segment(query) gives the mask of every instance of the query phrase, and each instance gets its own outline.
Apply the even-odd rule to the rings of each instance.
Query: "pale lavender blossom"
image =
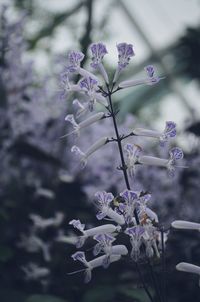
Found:
[[[85,230],[85,225],[83,224],[81,224],[80,220],[73,220],[68,223],[71,225],[73,225],[73,227],[79,230],[83,235],[78,237],[78,238],[75,243],[77,248],[82,247],[88,237],[97,236],[95,235],[110,234],[115,232],[119,232],[121,230],[119,226],[116,226],[112,224],[106,224],[96,227]]]
[[[118,57],[118,66],[115,73],[113,81],[113,83],[116,83],[122,70],[128,65],[131,58],[132,57],[135,55],[132,44],[123,43],[119,43],[118,45],[117,43]]]
[[[91,77],[87,77],[82,79],[79,81],[79,86],[82,91],[83,92],[84,92],[89,99],[88,102],[88,107],[89,111],[93,111],[94,109],[94,104],[97,102],[105,106],[107,106],[107,101],[105,97],[100,93],[97,91],[99,90],[98,85],[98,81],[95,79]]]
[[[126,234],[130,236],[130,240],[132,247],[131,254],[131,258],[135,261],[137,262],[139,259],[141,255],[140,252],[140,250],[142,242],[143,235],[145,231],[144,227],[139,225],[138,226],[134,226],[126,229],[125,232]]]
[[[81,135],[80,134],[80,130],[91,125],[92,124],[100,120],[105,117],[105,113],[103,112],[99,112],[91,116],[79,123],[76,122],[73,114],[69,114],[65,117],[65,121],[66,121],[70,122],[74,129],[75,130],[61,137],[65,137],[69,135],[73,134],[77,136]]]
[[[108,84],[109,82],[108,76],[106,71],[102,63],[103,57],[108,53],[106,47],[103,43],[99,42],[100,43],[94,43],[90,45],[90,50],[92,54],[92,63],[90,65],[95,69],[99,70],[103,77],[106,83]]]
[[[112,193],[108,193],[104,191],[102,192],[98,192],[94,195],[97,199],[97,204],[99,211],[96,216],[98,220],[101,220],[105,218],[106,216],[110,218],[120,225],[123,225],[125,222],[123,216],[121,215],[111,208],[111,203],[114,198],[113,194]]]
[[[67,70],[71,73],[73,73],[79,71],[80,65],[83,60],[85,56],[82,52],[78,51],[71,51],[68,56],[69,64],[67,67]]]
[[[177,167],[183,167],[177,165],[177,160],[181,160],[183,157],[183,152],[180,148],[176,147],[174,147],[169,151],[169,155],[170,155],[169,159],[163,159],[155,157],[149,156],[139,156],[138,161],[138,163],[146,165],[151,165],[165,167],[167,168],[169,176],[174,176],[176,166]]]
[[[87,261],[85,257],[85,253],[80,251],[79,251],[72,255],[73,260],[77,261],[77,260],[81,262],[86,266],[85,273],[85,280],[84,278],[85,283],[88,283],[91,279],[92,275],[91,273],[94,268],[101,266],[103,266],[104,262],[107,257],[106,255],[101,256],[94,259],[90,261]],[[121,255],[111,255],[110,258],[110,263],[117,261],[121,258]]]
[[[141,128],[137,128],[133,129],[133,134],[139,136],[153,137],[159,139],[159,142],[161,146],[165,146],[165,144],[170,138],[174,138],[176,135],[176,125],[175,123],[171,121],[167,121],[166,124],[164,131],[162,132],[157,131],[153,130],[145,129]]]
[[[91,146],[84,154],[78,147],[74,145],[71,149],[71,152],[74,153],[75,153],[75,155],[79,157],[80,161],[80,165],[82,169],[86,167],[88,157],[99,149],[103,146],[108,142],[108,138],[106,137],[102,137],[104,138],[101,138],[92,145]]]
[[[141,147],[135,144],[127,144],[124,146],[124,150],[126,155],[126,163],[128,172],[131,178],[133,178],[135,174],[135,165],[137,162],[139,158],[140,154],[142,150]]]
[[[139,79],[127,80],[119,83],[118,87],[122,89],[122,88],[135,87],[133,86],[144,85],[153,85],[157,84],[160,80],[164,79],[164,77],[160,77],[156,75],[155,76],[155,71],[153,67],[154,66],[148,66],[144,68],[147,74],[147,78]]]
[[[124,202],[119,204],[119,209],[122,214],[123,212],[123,214],[125,221],[128,225],[132,222],[134,222],[134,212],[137,206],[138,202],[138,196],[137,192],[135,192],[130,190],[126,190],[119,194],[123,198]]]

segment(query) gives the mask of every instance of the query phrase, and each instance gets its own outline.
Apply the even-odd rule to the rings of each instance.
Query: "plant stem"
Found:
[[[121,140],[118,129],[117,125],[116,118],[114,111],[111,97],[112,93],[110,90],[108,85],[107,84],[108,96],[109,104],[112,118],[113,120],[114,127],[117,140],[119,150],[121,161],[122,170],[124,175],[125,182],[128,190],[132,190],[131,189],[128,177],[127,170],[124,158],[122,147]],[[134,210],[134,214],[136,221],[136,222],[139,226],[140,223],[138,215],[136,209]]]
[[[110,113],[112,117],[115,131],[116,136],[116,140],[118,145],[121,161],[122,170],[123,172],[126,185],[127,189],[130,190],[131,190],[127,172],[127,169],[124,157],[123,152],[121,141],[121,137],[120,137],[117,125],[115,112],[114,112],[111,95],[112,95],[112,90],[109,89],[109,85],[107,85],[107,95],[109,102],[110,109]],[[136,262],[136,267],[145,291],[151,302],[154,302],[153,298],[147,287],[145,283],[145,281],[141,272],[139,265]],[[136,220],[137,225],[141,224],[140,223],[137,211],[136,212],[136,208],[134,211],[134,215]]]

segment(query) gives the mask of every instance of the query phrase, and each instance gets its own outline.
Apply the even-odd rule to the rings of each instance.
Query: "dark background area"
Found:
[[[89,44],[100,38],[107,43],[112,36],[112,29],[108,26],[111,12],[116,9],[122,13],[126,12],[128,1],[108,1],[107,9],[96,23],[97,0],[72,1],[68,8],[59,12],[51,10],[41,11],[37,2],[12,0],[6,6],[0,5],[0,160],[1,164],[0,183],[0,302],[20,301],[25,302],[75,302],[148,301],[139,281],[134,264],[127,258],[110,266],[107,270],[101,268],[94,271],[91,283],[85,285],[83,281],[83,273],[69,276],[67,273],[80,269],[80,265],[72,261],[71,254],[75,252],[75,247],[70,242],[73,230],[67,223],[72,219],[79,219],[88,226],[96,225],[95,210],[89,199],[90,192],[97,191],[106,184],[106,191],[118,192],[121,179],[115,170],[115,162],[111,161],[112,151],[102,153],[96,171],[94,167],[95,158],[91,158],[91,163],[85,171],[79,172],[76,168],[76,161],[69,152],[71,144],[71,140],[60,140],[61,136],[66,133],[65,115],[72,110],[71,105],[72,97],[67,100],[60,100],[58,91],[59,81],[59,74],[64,66],[67,52],[74,47],[86,54]],[[159,51],[146,40],[146,45],[149,49],[148,56],[138,64],[129,68],[127,76],[137,76],[147,62],[155,63],[160,73],[166,75],[166,80],[155,88],[143,87],[119,96],[124,100],[115,99],[116,105],[120,110],[120,119],[123,129],[127,122],[125,117],[130,113],[134,123],[138,122],[154,128],[156,118],[159,125],[163,110],[168,108],[166,98],[173,94],[181,105],[178,114],[183,116],[176,145],[181,145],[185,154],[185,164],[189,169],[178,170],[175,179],[168,182],[166,174],[155,169],[138,173],[138,181],[155,196],[153,207],[167,229],[174,219],[187,219],[199,222],[199,200],[200,160],[199,137],[200,131],[199,100],[192,102],[185,96],[183,88],[193,82],[199,94],[200,66],[200,26],[185,26],[182,33],[175,42]],[[197,301],[199,295],[198,276],[177,272],[174,266],[179,262],[188,262],[200,265],[200,243],[199,232],[179,231],[170,230],[166,247],[166,261],[167,265],[166,278],[168,301],[175,302]],[[69,40],[63,41],[66,51],[51,51],[52,41],[61,42],[55,39],[66,31],[71,33]],[[84,134],[93,139],[101,130],[103,134],[109,129],[103,123],[98,127],[89,130]],[[145,28],[139,28],[132,15],[132,25],[140,37],[145,41]],[[152,281],[145,263],[141,268],[152,292]],[[155,263],[155,271],[158,283],[160,282],[161,268],[159,263]],[[110,74],[114,71],[113,63],[105,62]],[[151,152],[159,155],[160,150],[155,146],[150,145]],[[104,171],[110,175],[110,183],[105,181]],[[83,65],[88,66],[87,54]],[[86,251],[92,246],[89,241]],[[130,5],[129,13],[134,15]],[[46,70],[43,66],[42,62],[46,62]],[[77,23],[80,16],[81,26]],[[32,215],[38,215],[35,221]],[[83,147],[86,139],[82,138]],[[64,235],[66,242],[61,240]],[[38,216],[40,221],[36,223]]]

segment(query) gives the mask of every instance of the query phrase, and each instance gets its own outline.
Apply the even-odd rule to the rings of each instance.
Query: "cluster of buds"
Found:
[[[76,99],[72,102],[76,109],[75,115],[69,113],[64,119],[71,124],[73,130],[64,136],[72,134],[79,135],[82,129],[87,127],[95,123],[104,118],[112,118],[115,134],[111,137],[103,137],[94,142],[84,153],[76,144],[70,149],[79,159],[82,169],[86,166],[88,158],[95,152],[104,146],[108,143],[117,143],[121,159],[121,164],[117,168],[123,172],[127,188],[116,197],[112,193],[103,191],[95,193],[96,203],[98,211],[96,216],[98,220],[109,219],[111,223],[88,229],[78,220],[74,219],[68,223],[81,232],[81,236],[77,237],[76,244],[76,248],[81,248],[89,237],[98,243],[94,246],[93,253],[96,258],[87,262],[84,251],[79,251],[72,255],[72,259],[81,261],[85,266],[85,281],[88,282],[91,278],[91,271],[95,268],[101,266],[107,268],[110,263],[117,261],[129,254],[133,261],[137,262],[142,259],[160,257],[160,242],[161,240],[158,217],[156,213],[147,206],[152,195],[139,191],[135,191],[131,190],[128,177],[134,177],[136,166],[148,165],[152,165],[166,168],[170,176],[174,175],[175,167],[178,167],[177,161],[183,159],[183,153],[181,149],[176,147],[172,148],[169,152],[169,158],[165,159],[151,156],[144,154],[141,147],[134,143],[123,143],[126,138],[134,139],[135,136],[153,138],[159,142],[160,146],[164,146],[168,140],[176,136],[176,124],[171,121],[167,121],[163,131],[157,131],[148,129],[138,128],[133,129],[127,134],[120,134],[117,127],[116,116],[118,112],[113,109],[111,96],[119,90],[139,85],[153,85],[158,83],[163,78],[156,75],[154,67],[151,65],[145,67],[146,76],[142,79],[133,79],[121,82],[119,80],[121,74],[128,65],[131,58],[135,55],[132,44],[123,43],[117,44],[118,56],[118,64],[114,75],[111,82],[103,64],[103,58],[108,53],[106,47],[103,43],[93,43],[90,47],[92,60],[91,65],[95,72],[99,72],[101,76],[101,81],[95,75],[81,67],[81,63],[85,55],[78,51],[70,51],[68,58],[68,63],[62,75],[62,95],[73,92],[81,96],[81,100]],[[118,238],[119,233],[130,239],[130,244],[126,245],[118,244],[113,244]],[[76,85],[71,80],[71,74],[78,74],[82,77]],[[91,115],[80,122],[76,121],[86,113]],[[92,112],[101,106],[101,110],[94,114]],[[128,247],[131,246],[130,254]],[[162,237],[162,246],[164,241]]]
[[[176,229],[185,230],[195,230],[200,232],[200,223],[198,223],[187,221],[181,220],[177,220],[172,222],[172,227]],[[176,265],[176,269],[179,271],[183,271],[184,272],[197,274],[199,277],[199,287],[200,285],[200,266],[197,266],[193,264],[184,262],[181,262]]]

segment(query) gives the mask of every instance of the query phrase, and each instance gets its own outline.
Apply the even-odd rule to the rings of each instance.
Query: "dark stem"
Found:
[[[154,287],[157,294],[158,300],[158,301],[162,302],[161,294],[160,291],[157,281],[156,275],[153,269],[153,267],[149,260],[148,261],[148,265],[150,273]]]
[[[114,111],[111,97],[112,93],[110,90],[108,84],[107,87],[108,92],[107,94],[109,102],[111,116],[112,116],[115,132],[117,140],[119,150],[121,161],[121,165],[124,176],[125,181],[127,189],[130,190],[131,190],[131,188],[129,182],[127,171],[127,169],[124,158],[121,141],[121,137],[119,134],[119,133],[116,120],[116,116]],[[134,214],[136,221],[136,222],[139,226],[140,223],[138,215],[136,209],[134,210]]]
[[[146,286],[144,278],[140,269],[140,267],[136,262],[136,267],[141,281],[144,289],[145,289],[146,293],[148,296],[151,302],[155,302],[154,301],[152,297],[151,294]]]
[[[127,168],[124,157],[123,152],[121,141],[122,140],[118,130],[116,119],[116,115],[113,107],[111,95],[112,95],[112,90],[109,89],[109,85],[107,85],[107,95],[109,102],[109,111],[111,116],[112,116],[116,137],[116,140],[118,145],[121,161],[121,169],[123,172],[126,185],[127,189],[130,190],[131,190],[127,172]],[[145,291],[151,302],[155,302],[154,301],[151,294],[148,289],[145,283],[145,281],[142,274],[138,264],[136,262],[136,267]],[[140,223],[137,211],[136,212],[136,208],[134,211],[134,215],[136,220],[137,225],[141,224]]]

